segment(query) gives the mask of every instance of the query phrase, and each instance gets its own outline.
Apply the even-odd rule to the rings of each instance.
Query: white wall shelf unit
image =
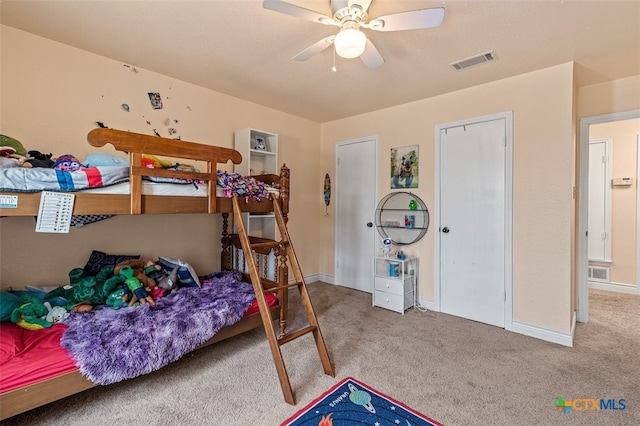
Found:
[[[240,152],[243,158],[242,163],[234,167],[235,172],[245,176],[250,175],[255,176],[263,174],[274,174],[279,175],[278,148],[278,135],[274,133],[264,131],[251,128],[245,128],[236,131],[234,137],[234,149]],[[255,214],[243,213],[243,219],[249,235],[259,237],[276,240],[277,235],[277,227],[274,214]]]

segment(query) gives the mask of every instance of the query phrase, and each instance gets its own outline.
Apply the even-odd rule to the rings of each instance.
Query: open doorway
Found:
[[[578,306],[577,321],[587,322],[589,310],[588,299],[590,287],[636,294],[640,294],[640,227],[638,223],[640,192],[637,185],[640,174],[639,150],[640,118],[640,110],[624,112],[584,118],[580,119],[580,185],[578,254],[579,258],[578,285]],[[610,174],[604,174],[606,181],[601,186],[609,192],[609,199],[598,191],[591,191],[589,171],[594,159],[590,157],[590,152],[601,154],[599,150],[594,150],[590,141],[599,141],[611,139],[610,149],[597,161],[608,162]],[[598,231],[592,232],[589,196],[590,192],[603,197],[603,209],[610,208],[609,230],[605,232]],[[603,242],[609,243],[609,253],[606,248],[599,254],[605,253],[605,256],[595,255],[589,246],[594,246],[594,239],[597,239],[595,246]],[[619,133],[623,128],[625,133],[624,137]],[[594,211],[594,215],[600,215],[599,211]],[[615,140],[619,141],[617,151]]]

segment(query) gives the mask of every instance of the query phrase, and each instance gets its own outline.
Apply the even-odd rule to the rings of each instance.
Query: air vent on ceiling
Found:
[[[454,69],[459,70],[465,69],[473,66],[492,61],[497,59],[495,54],[492,50],[478,55],[455,62],[450,64]]]

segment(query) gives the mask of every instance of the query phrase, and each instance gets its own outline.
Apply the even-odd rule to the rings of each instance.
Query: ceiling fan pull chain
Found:
[[[334,47],[333,52],[333,67],[331,68],[334,73],[337,72],[336,63],[336,52]]]

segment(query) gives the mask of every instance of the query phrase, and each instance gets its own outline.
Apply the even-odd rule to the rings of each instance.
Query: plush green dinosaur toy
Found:
[[[48,308],[38,299],[29,295],[24,295],[20,297],[26,302],[18,308],[17,308],[12,312],[10,320],[17,325],[28,330],[37,330],[51,327],[52,323],[41,318],[46,316],[49,312]]]

